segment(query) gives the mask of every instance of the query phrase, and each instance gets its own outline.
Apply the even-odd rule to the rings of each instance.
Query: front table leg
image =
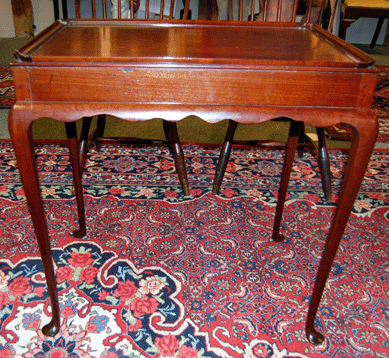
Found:
[[[9,115],[9,129],[15,154],[17,161],[22,182],[36,235],[45,274],[49,296],[51,301],[52,315],[51,321],[41,329],[44,335],[53,336],[59,332],[60,328],[60,314],[56,281],[49,239],[40,192],[39,184],[36,166],[35,156],[32,139],[32,132],[30,115],[29,111],[11,109]]]
[[[324,336],[319,332],[315,330],[314,323],[321,298],[334,259],[354,203],[368,165],[369,159],[373,150],[378,131],[378,123],[375,115],[371,112],[365,112],[359,119],[353,131],[353,136],[349,158],[345,173],[338,204],[334,216],[318,272],[309,308],[306,326],[306,336],[311,343],[318,345],[324,341]],[[279,233],[282,213],[286,195],[286,191],[296,147],[296,137],[299,131],[299,122],[292,122],[289,136],[281,182],[279,196],[276,211],[276,215],[272,238],[276,241],[283,241],[284,237]]]
[[[367,112],[363,117],[359,118],[357,125],[353,130],[353,136],[349,158],[344,177],[340,195],[321,261],[314,288],[309,308],[306,326],[306,335],[309,341],[317,345],[324,341],[323,335],[315,330],[314,323],[321,297],[339,245],[344,232],[352,209],[367,168],[369,160],[373,150],[378,131],[378,121],[373,113]]]

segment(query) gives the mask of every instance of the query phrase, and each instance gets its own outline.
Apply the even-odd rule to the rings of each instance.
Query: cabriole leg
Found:
[[[43,264],[49,296],[51,301],[52,315],[51,321],[41,329],[45,335],[52,336],[56,335],[60,329],[60,314],[56,281],[52,256],[45,217],[41,198],[32,138],[32,133],[31,126],[32,122],[30,112],[22,109],[15,110],[15,106],[9,113],[9,129],[13,146],[15,153],[22,182],[36,235],[37,240]]]
[[[365,116],[359,118],[357,127],[353,129],[353,137],[349,159],[346,170],[337,207],[334,216],[327,240],[317,276],[309,308],[306,326],[306,335],[309,341],[316,345],[321,344],[324,340],[324,336],[319,332],[315,330],[314,323],[321,298],[329,274],[341,239],[347,224],[354,202],[356,198],[366,170],[371,154],[373,150],[378,130],[378,125],[376,117],[373,113],[368,112]]]

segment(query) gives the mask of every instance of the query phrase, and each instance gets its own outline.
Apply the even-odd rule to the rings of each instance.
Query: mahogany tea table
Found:
[[[334,258],[371,155],[378,130],[377,120],[371,108],[378,72],[373,66],[373,60],[364,53],[315,25],[308,24],[248,22],[99,20],[83,21],[70,20],[56,22],[16,52],[14,61],[11,65],[15,84],[16,102],[9,114],[9,128],[43,263],[52,310],[52,320],[42,329],[45,335],[55,335],[61,326],[55,275],[49,239],[40,192],[31,131],[32,122],[41,117],[51,117],[66,124],[81,228],[75,235],[85,235],[85,223],[75,123],[80,118],[103,114],[110,114],[126,120],[142,121],[157,117],[172,121],[178,121],[193,114],[210,123],[228,119],[245,124],[259,123],[279,117],[292,118],[272,238],[277,241],[283,240],[280,230],[281,217],[300,128],[303,122],[321,128],[343,122],[353,126],[353,138],[349,159],[341,192],[313,290],[306,325],[307,338],[316,345],[324,341],[323,335],[315,330],[314,323],[320,301]]]

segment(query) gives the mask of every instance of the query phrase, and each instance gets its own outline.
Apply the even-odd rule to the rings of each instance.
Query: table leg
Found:
[[[60,328],[60,314],[56,281],[49,239],[40,192],[38,176],[36,166],[35,156],[32,139],[32,132],[30,111],[26,110],[16,110],[12,108],[9,114],[9,130],[20,173],[21,178],[36,235],[41,256],[49,295],[51,301],[52,315],[51,321],[41,329],[45,335],[53,336],[59,332]]]
[[[306,335],[309,341],[316,345],[321,344],[324,340],[324,336],[313,327],[321,297],[325,287],[327,279],[332,267],[333,262],[355,200],[359,191],[374,145],[378,131],[378,123],[374,113],[368,112],[361,117],[353,131],[353,137],[349,159],[346,169],[338,204],[336,209],[316,279],[309,308],[306,326]],[[282,216],[287,190],[288,183],[298,142],[299,133],[301,129],[302,122],[298,122],[292,121],[290,129],[280,187],[272,238],[276,241],[282,241],[286,238],[279,233]]]
[[[285,152],[285,156],[283,168],[281,177],[280,188],[278,196],[275,219],[274,224],[272,238],[274,241],[281,242],[285,240],[284,235],[280,234],[280,228],[283,210],[287,192],[288,185],[292,168],[295,155],[299,141],[300,134],[303,127],[304,123],[291,120],[287,144]]]
[[[306,334],[309,341],[316,345],[322,343],[324,339],[323,335],[315,330],[314,323],[321,297],[326,284],[326,281],[331,270],[333,262],[355,200],[366,171],[371,154],[373,150],[378,131],[378,123],[374,114],[368,112],[367,114],[358,120],[357,125],[353,130],[353,137],[348,164],[347,165],[339,199],[330,230],[318,272],[309,308],[308,316],[306,324]]]

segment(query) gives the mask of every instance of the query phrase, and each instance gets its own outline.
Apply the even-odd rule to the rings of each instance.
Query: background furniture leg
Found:
[[[80,166],[79,151],[77,135],[76,122],[65,123],[65,125],[69,150],[73,176],[73,183],[75,191],[77,206],[79,222],[79,229],[73,232],[73,235],[78,238],[83,238],[86,234],[85,211],[83,196],[82,185],[82,171]]]
[[[86,160],[86,156],[88,152],[89,148],[89,132],[92,120],[92,117],[84,117],[82,120],[82,124],[80,137],[79,144],[79,151],[80,169],[82,172],[85,165]]]
[[[304,149],[307,148],[311,153],[318,161],[322,181],[322,185],[326,200],[329,201],[331,200],[332,191],[331,186],[331,181],[330,162],[325,139],[324,128],[320,127],[315,127],[317,133],[318,139],[318,145],[306,134],[303,125],[300,135],[298,149],[298,154],[299,158],[303,158]]]
[[[217,166],[213,186],[213,190],[211,191],[215,194],[218,194],[230,156],[233,140],[234,134],[236,130],[237,126],[237,122],[230,120],[227,131],[222,148],[220,154]]]
[[[93,117],[84,117],[82,120],[82,125],[79,143],[80,170],[83,171],[85,166],[86,158],[88,152],[92,144],[92,143],[96,142],[96,150],[99,151],[101,147],[101,142],[95,139],[98,138],[102,138],[104,134],[106,120],[105,115],[99,115],[97,119],[97,126],[94,132],[90,136],[89,133]]]
[[[104,135],[105,128],[106,122],[106,116],[104,115],[99,115],[97,119],[97,125],[95,133],[92,134],[92,137],[91,142],[95,142],[95,138],[102,138]],[[96,142],[96,150],[99,151],[100,151],[101,147],[101,142],[102,141],[98,140]]]
[[[58,1],[60,0],[53,0],[54,14],[54,18],[55,20],[59,20],[60,16],[59,11],[59,3]]]
[[[331,184],[331,179],[330,162],[325,140],[324,127],[316,127],[318,138],[318,159],[322,182],[323,190],[327,201],[331,200],[332,191]]]
[[[370,48],[374,48],[379,35],[384,21],[384,17],[379,17],[376,29],[375,28],[375,32],[373,36],[372,41],[370,45]]]
[[[170,122],[163,120],[163,128],[171,150],[172,151],[176,168],[182,188],[186,197],[190,195],[189,185],[186,168],[185,159],[181,144],[178,135],[177,126],[177,122]]]

